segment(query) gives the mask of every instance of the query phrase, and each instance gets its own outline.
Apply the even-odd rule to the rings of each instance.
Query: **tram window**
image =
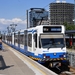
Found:
[[[12,42],[12,38],[11,37],[13,36],[9,35],[8,40],[8,41]]]
[[[20,39],[19,40],[21,45],[22,43],[24,46],[24,35],[20,35]]]
[[[18,44],[22,44],[20,42],[20,36],[21,36],[19,31],[18,33]]]
[[[37,49],[37,34],[34,34],[34,36],[35,46]]]
[[[32,47],[32,34],[28,34],[28,46],[31,47]]]
[[[25,35],[25,46],[27,46],[27,35]]]
[[[25,39],[25,46],[27,46],[27,30],[24,31]]]
[[[14,36],[14,42],[17,43],[18,43],[18,35],[16,33]]]

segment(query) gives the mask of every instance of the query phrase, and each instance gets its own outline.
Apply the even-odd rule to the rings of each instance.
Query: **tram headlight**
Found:
[[[43,54],[43,58],[45,58],[49,59],[50,57],[51,56],[46,56],[46,54]]]
[[[66,55],[67,54],[64,54],[59,56],[60,58],[64,57],[65,59]]]
[[[43,54],[43,58],[46,58],[46,54]]]
[[[66,55],[67,54],[63,53],[63,57],[66,57]]]
[[[66,57],[66,55],[63,55],[63,57]]]
[[[45,58],[46,58],[46,56],[42,57]]]

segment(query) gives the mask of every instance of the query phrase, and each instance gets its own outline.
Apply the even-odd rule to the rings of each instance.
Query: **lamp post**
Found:
[[[11,31],[9,25],[7,28],[8,33],[12,32]]]
[[[10,25],[10,26],[12,30],[13,33],[14,31],[15,33],[16,29],[17,24],[13,24],[15,23],[11,24]]]

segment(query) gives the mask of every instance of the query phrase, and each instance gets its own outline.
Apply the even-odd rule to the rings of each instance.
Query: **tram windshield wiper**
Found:
[[[61,49],[64,48],[64,44],[61,48]]]
[[[49,44],[48,50],[53,47],[51,46],[54,44],[50,43]]]
[[[48,48],[48,51],[51,47],[50,45]]]

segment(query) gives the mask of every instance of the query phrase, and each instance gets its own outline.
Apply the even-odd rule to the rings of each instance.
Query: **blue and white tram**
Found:
[[[32,57],[36,57],[33,59],[38,58],[37,60],[44,61],[58,60],[62,60],[66,59],[66,52],[65,37],[64,38],[65,34],[64,35],[65,30],[64,26],[60,25],[61,26],[57,26],[53,25],[55,26],[51,25],[53,26],[39,26],[32,28],[31,28],[27,30],[28,32],[28,51],[31,56]]]
[[[25,54],[35,60],[39,61],[40,63],[44,62],[43,63],[49,62],[49,66],[52,67],[53,67],[58,64],[59,66],[63,64],[61,63],[67,63],[66,56],[66,51],[65,36],[65,27],[62,25],[41,25],[39,26],[38,26],[24,30],[19,31],[14,33],[14,35],[12,35],[12,46],[21,52]]]

